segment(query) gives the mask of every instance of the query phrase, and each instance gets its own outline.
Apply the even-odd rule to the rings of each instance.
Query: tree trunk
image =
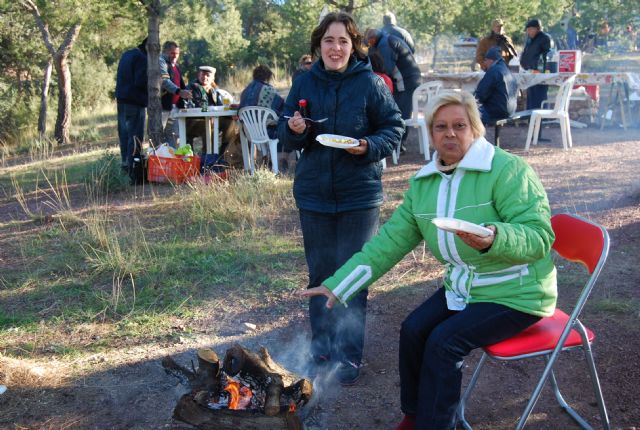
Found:
[[[53,59],[54,66],[58,74],[58,89],[59,87],[58,114],[55,129],[55,137],[58,142],[63,144],[69,142],[69,131],[71,123],[71,76],[67,61],[74,43],[81,29],[81,24],[75,24],[68,30],[60,47],[56,50],[52,42],[50,33],[47,25],[42,18],[36,4],[31,0],[21,0],[20,4],[33,15],[37,26],[40,30],[45,47]]]
[[[153,146],[157,146],[161,143],[162,133],[162,108],[160,98],[160,89],[161,79],[159,67],[160,43],[159,34],[161,5],[159,0],[151,0],[147,3],[148,19],[148,39],[147,43],[148,77],[148,133],[149,139]]]
[[[48,101],[48,96],[51,79],[52,67],[52,60],[50,57],[44,70],[42,87],[41,90],[41,99],[39,115],[38,122],[38,132],[40,140],[43,140],[46,136],[46,128]]]
[[[71,92],[71,75],[66,57],[61,55],[56,55],[54,62],[58,78],[58,107],[54,135],[57,142],[61,144],[68,144],[70,140],[71,110],[72,95]]]

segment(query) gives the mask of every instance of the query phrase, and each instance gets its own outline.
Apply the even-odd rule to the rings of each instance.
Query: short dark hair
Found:
[[[163,49],[162,47],[163,52],[165,52],[171,49],[175,48],[179,48],[179,46],[176,42],[172,41],[166,41],[163,45]]]
[[[264,82],[268,82],[272,79],[273,75],[273,73],[269,67],[265,65],[259,65],[254,68],[253,73],[253,78],[254,80],[258,80]]]
[[[320,48],[322,38],[332,23],[337,22],[344,24],[347,32],[351,40],[354,51],[357,58],[362,59],[366,58],[366,53],[362,45],[363,37],[359,31],[355,22],[352,16],[344,12],[333,12],[326,15],[317,27],[313,31],[311,37],[310,50],[317,58],[321,58]]]

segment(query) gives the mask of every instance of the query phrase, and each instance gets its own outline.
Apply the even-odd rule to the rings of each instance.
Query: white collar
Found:
[[[483,137],[480,137],[473,142],[461,161],[458,164],[457,169],[486,171],[490,171],[492,162],[495,152],[495,147]],[[435,160],[439,157],[437,151],[432,155],[432,161],[420,169],[416,175],[416,178],[419,178],[431,175],[436,173],[440,173],[436,166]]]

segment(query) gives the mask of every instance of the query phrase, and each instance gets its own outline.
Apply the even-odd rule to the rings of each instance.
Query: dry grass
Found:
[[[18,388],[57,388],[68,384],[70,372],[63,369],[64,365],[58,362],[53,363],[49,362],[41,362],[24,358],[17,360],[0,355],[0,384],[7,386],[10,390]]]

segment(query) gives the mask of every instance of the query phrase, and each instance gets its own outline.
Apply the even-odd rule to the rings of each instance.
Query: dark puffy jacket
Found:
[[[146,107],[148,103],[147,80],[147,55],[145,50],[139,47],[123,52],[119,62],[116,79],[116,88],[115,92],[118,103],[132,104],[139,106]]]
[[[543,70],[546,69],[546,54],[551,48],[551,39],[550,35],[542,31],[541,31],[532,39],[527,38],[526,41],[524,50],[520,58],[520,66],[526,70],[534,70],[539,68],[541,61],[542,63]]]
[[[400,142],[404,129],[400,111],[382,80],[372,72],[368,59],[358,61],[353,56],[345,73],[327,72],[321,60],[315,63],[309,73],[305,73],[295,80],[287,98],[283,114],[291,115],[298,110],[298,101],[306,98],[310,117],[314,119],[329,118],[325,122],[308,127],[303,135],[296,135],[289,129],[286,118],[280,117],[277,136],[287,149],[304,150],[297,164],[293,190],[297,205],[301,209],[325,213],[334,213],[380,206],[383,201],[381,177],[382,171],[380,160],[390,155]],[[352,155],[345,150],[323,146],[315,140],[316,135],[324,133],[335,134],[368,140],[368,152],[363,155]]]
[[[489,68],[475,90],[475,96],[482,105],[491,118],[496,120],[509,117],[516,110],[517,100],[517,82],[501,57]]]
[[[420,69],[409,47],[403,40],[395,36],[382,33],[375,49],[383,56],[385,73],[394,80],[394,92],[402,91],[406,90],[411,92],[420,85],[422,77]],[[396,67],[402,77],[400,79],[394,71]],[[402,85],[398,82],[402,80]]]

